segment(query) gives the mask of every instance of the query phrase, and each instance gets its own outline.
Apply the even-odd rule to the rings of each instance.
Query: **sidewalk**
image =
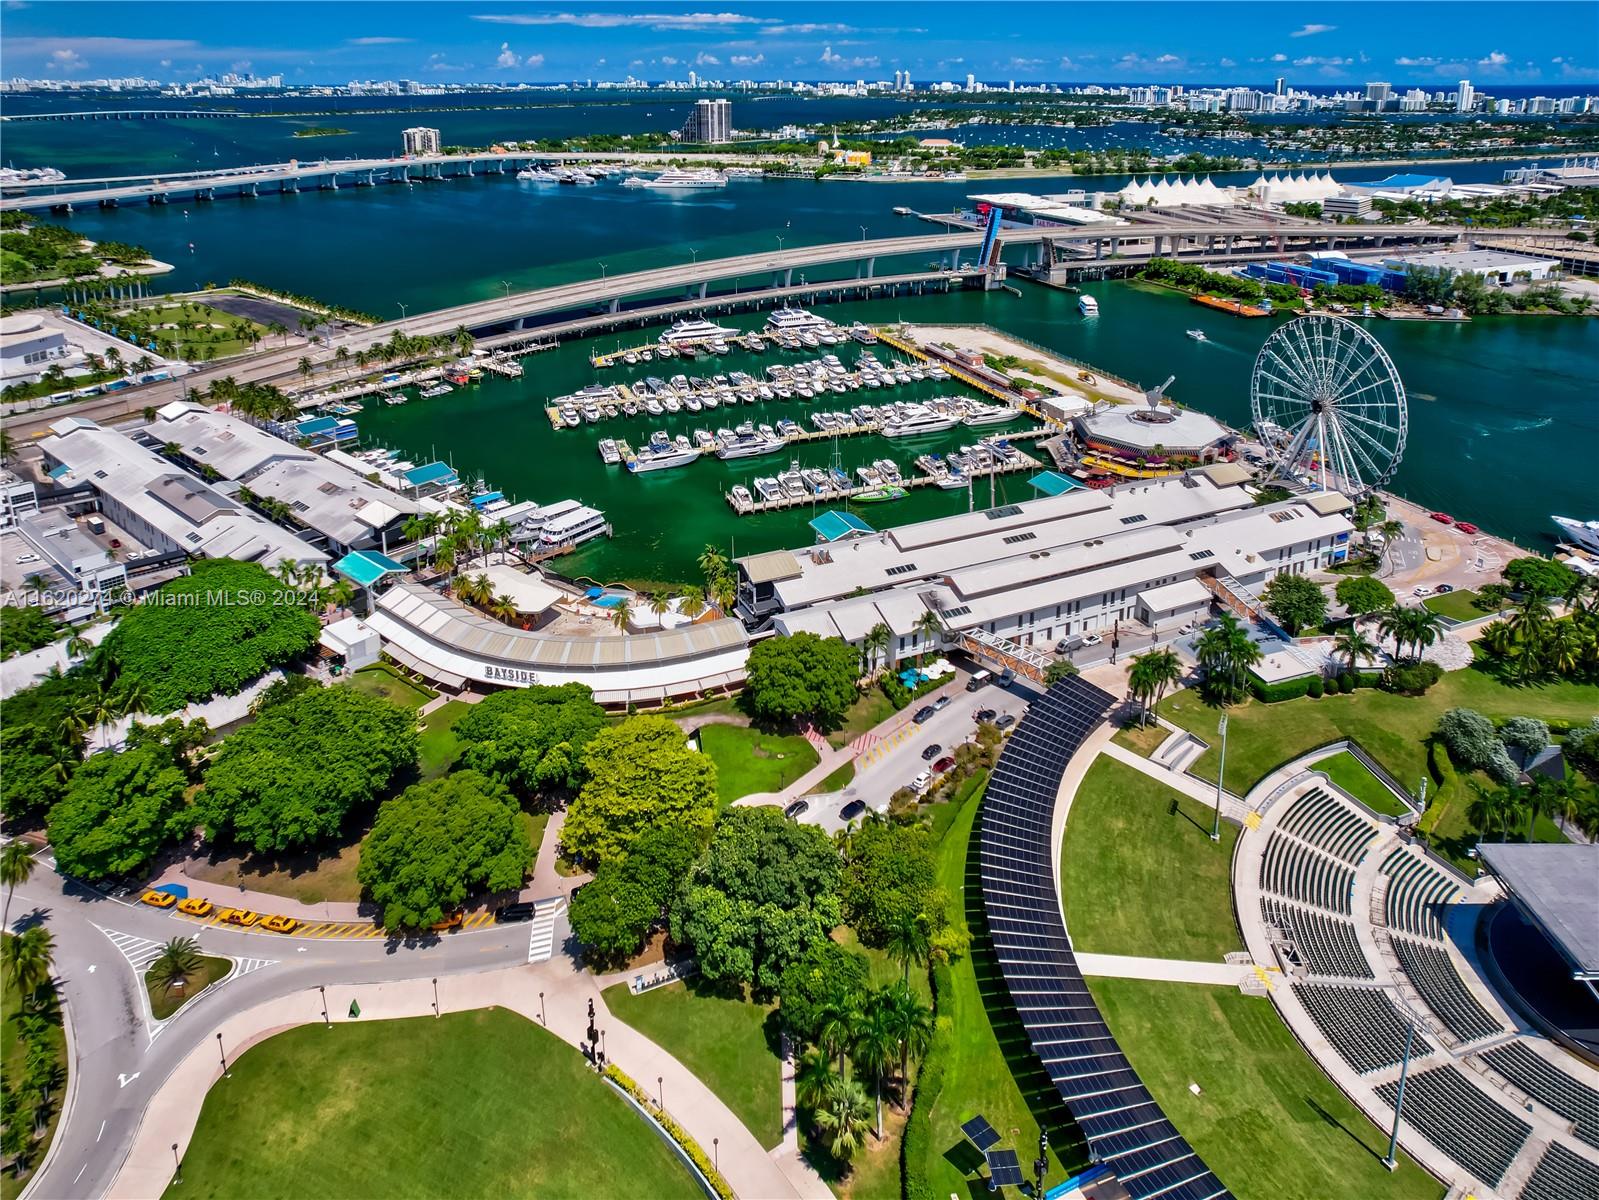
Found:
[[[736,1116],[691,1072],[661,1048],[610,1014],[593,979],[562,958],[534,967],[514,967],[475,974],[442,976],[437,981],[439,1011],[456,1013],[495,1005],[540,1022],[540,989],[551,1032],[576,1047],[586,1035],[588,1000],[595,1004],[595,1025],[604,1030],[607,1055],[625,1072],[639,1082],[660,1080],[669,1112],[707,1151],[716,1139],[721,1172],[738,1195],[783,1200],[819,1194],[797,1188],[781,1164],[775,1162]],[[207,1091],[222,1074],[214,1037],[206,1037],[172,1072],[145,1112],[128,1156],[108,1194],[115,1200],[152,1200],[162,1195],[173,1177],[173,1142],[185,1154]],[[434,1015],[434,988],[429,978],[388,983],[327,986],[326,1009],[331,1024],[347,1023],[351,1002],[359,1001],[362,1022]],[[218,1028],[230,1060],[277,1032],[324,1021],[322,995],[314,988],[262,1004],[229,1018]]]
[[[1159,766],[1136,752],[1113,742],[1106,742],[1102,751],[1105,755],[1136,770],[1205,805],[1214,807],[1216,800],[1216,787],[1186,773]],[[1240,823],[1249,811],[1242,799],[1228,792],[1222,792],[1222,816]]]
[[[1256,975],[1254,965],[1246,963],[1237,964],[1075,952],[1076,963],[1083,975],[1147,980],[1234,986]]]

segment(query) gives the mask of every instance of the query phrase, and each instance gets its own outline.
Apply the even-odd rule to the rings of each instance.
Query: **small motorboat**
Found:
[[[1209,340],[1203,330],[1195,329],[1190,329],[1185,332],[1189,338],[1197,342],[1205,342]]]

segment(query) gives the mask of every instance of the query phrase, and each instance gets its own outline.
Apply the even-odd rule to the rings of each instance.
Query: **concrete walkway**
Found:
[[[610,1014],[593,979],[563,958],[533,967],[515,967],[468,975],[441,976],[435,985],[428,979],[361,985],[331,985],[326,990],[327,1022],[348,1023],[351,1003],[359,1001],[362,1021],[418,1017],[498,1006],[539,1022],[547,1015],[549,1030],[575,1047],[585,1038],[588,1002],[592,999],[608,1058],[643,1086],[664,1096],[666,1109],[709,1154],[715,1139],[720,1170],[739,1196],[775,1200],[828,1195],[819,1178],[802,1190],[790,1177],[790,1171],[772,1158],[743,1124],[707,1086],[667,1052]],[[126,1161],[108,1194],[115,1200],[160,1197],[173,1177],[173,1143],[185,1154],[206,1094],[223,1074],[214,1038],[206,1038],[173,1070],[146,1110]],[[323,997],[318,990],[308,989],[228,1017],[218,1029],[230,1061],[276,1032],[324,1021]]]
[[[1104,754],[1208,806],[1214,807],[1216,800],[1216,787],[1181,771],[1174,771],[1160,765],[1130,749],[1108,741],[1103,748]],[[1242,821],[1248,811],[1242,799],[1228,792],[1222,792],[1222,816],[1235,821]]]
[[[1235,986],[1255,976],[1255,967],[1248,963],[1236,964],[1075,952],[1076,963],[1084,976],[1094,976]]]

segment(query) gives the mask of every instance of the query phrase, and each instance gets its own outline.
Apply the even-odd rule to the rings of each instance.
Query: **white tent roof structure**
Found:
[[[1136,179],[1117,193],[1124,204],[1141,207],[1152,201],[1156,207],[1176,207],[1210,205],[1229,205],[1235,202],[1235,194],[1233,189],[1218,187],[1209,176],[1184,178],[1162,177],[1152,182],[1147,178]]]
[[[1250,190],[1260,198],[1272,203],[1303,202],[1319,202],[1331,196],[1341,195],[1345,189],[1326,172],[1282,176],[1274,173],[1270,178],[1263,174],[1250,186]]]

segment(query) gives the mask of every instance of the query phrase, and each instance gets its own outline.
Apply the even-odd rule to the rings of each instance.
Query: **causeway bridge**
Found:
[[[88,110],[0,115],[0,122],[53,122],[76,121],[191,119],[240,118],[250,114],[239,111],[213,109],[207,110],[175,109],[117,109],[113,110]]]

